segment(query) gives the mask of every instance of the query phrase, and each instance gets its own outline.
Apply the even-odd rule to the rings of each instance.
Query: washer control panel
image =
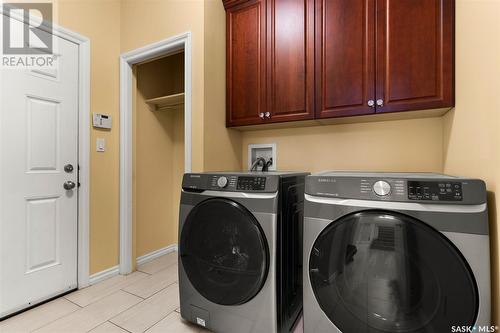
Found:
[[[247,190],[256,191],[261,191],[265,190],[266,182],[266,177],[241,176],[239,178],[238,176],[237,186],[237,190],[241,190],[243,191]]]
[[[314,187],[318,195],[322,195],[332,197],[355,198],[371,200],[394,201],[425,201],[458,202],[463,200],[462,186],[462,182],[450,180],[416,180],[392,178],[373,178],[369,177],[356,179],[350,178],[318,177]]]
[[[212,175],[202,175],[198,184],[194,186],[189,186],[192,188],[214,190],[221,191],[221,190],[225,191],[256,192],[268,192],[273,191],[277,184],[273,181],[264,176],[250,176],[242,175],[220,174],[214,174]],[[189,180],[189,183],[194,183],[192,179],[196,180],[196,175],[191,175],[185,180]],[[205,187],[203,184],[204,177],[208,182]],[[184,182],[186,185],[187,181]]]
[[[210,179],[209,188],[215,190],[226,189],[231,190],[236,188],[236,184],[237,178],[236,176],[222,175],[214,175],[210,177]]]
[[[309,195],[323,197],[380,201],[409,202],[425,204],[446,204],[469,205],[486,203],[486,187],[485,182],[479,179],[453,177],[444,175],[432,174],[381,173],[330,172],[307,177],[305,193]]]
[[[460,201],[463,199],[462,186],[461,182],[444,181],[408,181],[408,199],[413,200],[420,200],[424,201],[428,200],[435,201]]]

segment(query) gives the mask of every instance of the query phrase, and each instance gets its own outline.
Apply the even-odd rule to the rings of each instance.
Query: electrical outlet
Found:
[[[253,163],[260,157],[264,158],[268,162],[271,158],[273,163],[269,166],[269,170],[277,170],[276,146],[275,142],[270,144],[252,144],[248,145],[248,169],[250,169]],[[257,170],[261,170],[260,166]]]

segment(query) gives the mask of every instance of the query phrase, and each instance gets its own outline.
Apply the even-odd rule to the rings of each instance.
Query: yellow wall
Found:
[[[193,120],[192,129],[192,140],[193,148],[192,157],[193,171],[203,171],[203,153],[204,145],[203,140],[204,118],[204,59],[203,55],[204,39],[204,0],[147,0],[122,0],[119,12],[121,16],[120,39],[120,52],[126,52],[188,31],[192,32],[192,116]]]
[[[204,119],[205,123],[204,132],[204,171],[239,170],[241,167],[241,135],[239,131],[232,129],[226,129],[225,124],[226,115],[225,100],[225,95],[226,73],[225,69],[226,35],[225,12],[221,0],[206,0],[204,10],[204,53],[205,65],[204,69],[205,91],[205,106]]]
[[[500,196],[494,194],[500,187],[500,85],[500,45],[498,36],[500,36],[500,1],[483,1],[457,0],[456,5],[456,108],[444,117],[444,173],[481,178],[486,181],[489,195],[491,245],[492,249],[492,282],[494,302],[493,316],[495,324],[500,324],[500,309],[499,304],[500,296],[499,279],[500,259],[498,254],[500,233],[498,225],[498,212],[500,205]]]
[[[135,123],[134,142],[134,180],[133,196],[135,203],[134,223],[135,227],[135,258],[177,242],[176,232],[179,194],[173,189],[179,189],[184,167],[184,138],[183,109],[152,111],[145,101],[146,99],[184,92],[184,53],[179,53],[168,57],[136,66],[135,71],[137,90],[134,114]]]
[[[300,128],[278,129],[244,132],[242,136],[242,158],[245,168],[247,164],[247,145],[253,143],[277,143],[277,167],[281,170],[301,170],[313,172],[324,170],[360,170],[383,171],[425,171],[438,172],[442,170],[442,118],[428,118],[426,119],[402,120],[309,127]]]
[[[166,245],[178,243],[178,228],[181,188],[184,171],[184,151],[185,147],[184,136],[184,112],[175,112],[173,121],[174,125],[173,140],[173,157],[174,161],[172,172],[173,173],[172,186],[171,190],[173,190],[171,209],[168,230],[168,238],[166,241]]]
[[[91,112],[110,114],[113,118],[113,130],[91,129],[90,184],[90,270],[91,274],[110,268],[118,264],[119,232],[118,216],[119,208],[119,69],[118,57],[120,52],[120,1],[110,0],[105,1],[95,0],[76,1],[72,0],[61,0],[57,2],[58,23],[91,39]],[[106,152],[100,153],[95,151],[95,141],[97,137],[106,138]]]

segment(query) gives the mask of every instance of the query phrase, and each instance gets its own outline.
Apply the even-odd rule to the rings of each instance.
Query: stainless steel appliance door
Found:
[[[323,311],[333,324],[343,333],[364,332],[368,333],[397,332],[450,332],[451,326],[474,325],[478,312],[479,300],[477,285],[469,266],[457,248],[438,231],[413,217],[391,211],[375,210],[367,210],[347,215],[333,222],[320,233],[312,248],[309,259],[309,276],[314,295]]]

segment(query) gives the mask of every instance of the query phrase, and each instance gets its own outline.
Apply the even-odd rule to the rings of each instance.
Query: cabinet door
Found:
[[[265,53],[266,33],[266,4],[265,0],[243,2],[232,7],[226,8],[227,61],[227,125],[231,126],[257,124],[265,121],[259,117],[260,113],[264,112],[266,99],[265,95],[266,89],[265,73],[266,69]]]
[[[270,91],[268,95],[268,104],[269,117],[265,122],[300,120],[314,118],[314,0],[268,0],[269,31],[268,36],[268,76]]]
[[[369,105],[369,101],[374,99],[375,89],[374,67],[375,63],[374,38],[375,15],[374,0],[316,0],[316,117],[323,118],[375,113],[375,108]]]
[[[389,112],[449,107],[454,105],[454,60],[453,56],[454,42],[454,0],[400,0],[396,1],[384,0],[377,0],[377,34],[376,38],[377,58],[377,100],[383,100],[383,106],[377,106],[377,112]]]

